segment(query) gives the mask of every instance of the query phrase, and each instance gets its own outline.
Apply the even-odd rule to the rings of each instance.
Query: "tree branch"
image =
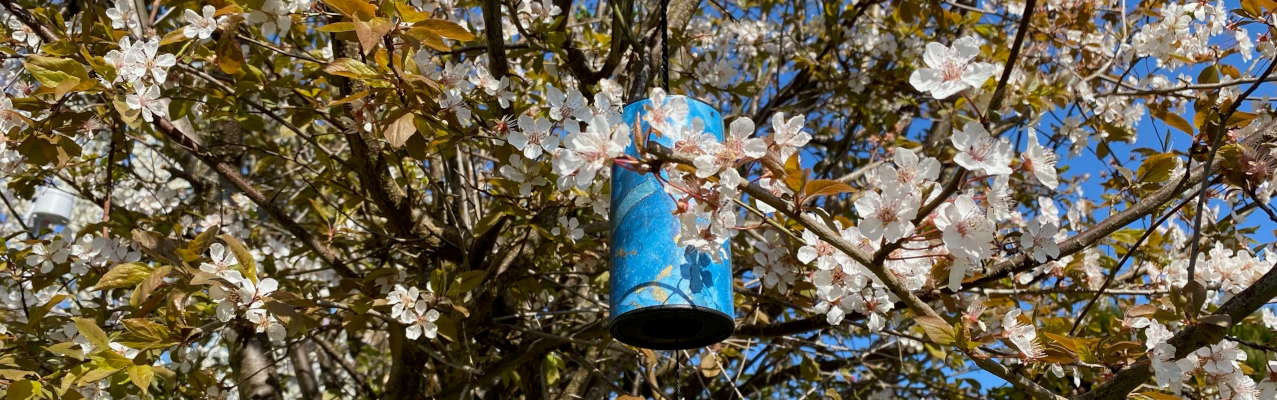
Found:
[[[4,8],[16,17],[25,25],[37,33],[46,44],[51,44],[58,41],[58,37],[52,30],[40,23],[34,14],[17,4],[15,0],[0,0],[0,4],[3,4]]]
[[[240,175],[239,170],[208,154],[204,148],[193,140],[177,130],[168,119],[159,118],[154,121],[154,127],[179,146],[186,149],[228,181],[239,191],[264,210],[277,222],[343,277],[357,279],[361,277],[342,261],[333,250],[294,220],[280,207],[269,200]]]

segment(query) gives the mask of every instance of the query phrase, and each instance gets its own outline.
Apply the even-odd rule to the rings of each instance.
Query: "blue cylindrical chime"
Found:
[[[654,176],[613,166],[611,186],[611,234],[610,265],[611,333],[617,340],[637,347],[662,350],[697,348],[722,341],[731,335],[735,330],[730,253],[730,243],[724,243],[722,262],[714,262],[710,256],[689,246],[685,248],[675,244],[681,226],[673,212],[677,206]],[[705,131],[723,140],[723,122],[719,112],[706,103],[690,98],[685,98],[690,110],[686,123],[690,126],[693,119],[698,118],[703,122]],[[650,99],[625,105],[623,115],[627,125],[642,117]],[[667,135],[658,138],[653,135],[648,140],[673,148],[672,138]],[[632,142],[625,152],[633,156],[640,155]],[[648,130],[648,124],[642,122],[640,136]]]

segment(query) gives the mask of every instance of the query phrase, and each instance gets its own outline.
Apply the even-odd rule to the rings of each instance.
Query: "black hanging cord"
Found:
[[[675,374],[676,378],[675,393],[675,400],[682,400],[681,391],[681,351],[675,349]]]
[[[662,41],[662,75],[663,89],[668,93],[670,84],[669,73],[669,48],[667,10],[668,12],[668,0],[661,0],[660,25]]]

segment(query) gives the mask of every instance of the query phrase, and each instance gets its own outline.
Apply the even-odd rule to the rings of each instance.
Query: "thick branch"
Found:
[[[1249,287],[1222,305],[1213,315],[1228,315],[1234,323],[1241,321],[1277,296],[1277,269],[1272,269]],[[1078,397],[1079,400],[1106,399],[1122,399],[1153,376],[1148,363],[1140,363],[1119,373],[1111,380],[1092,391]],[[1211,344],[1207,335],[1194,325],[1185,328],[1168,342],[1176,348],[1175,360],[1180,359],[1200,348]]]
[[[231,356],[234,361],[232,365],[238,378],[238,387],[241,399],[259,400],[264,399],[281,399],[282,395],[280,391],[279,379],[274,368],[268,339],[265,333],[256,333],[249,327],[244,329],[239,329],[240,338],[232,345]]]
[[[52,30],[40,23],[33,13],[16,4],[15,0],[0,0],[0,2],[8,12],[12,14],[25,25],[37,33],[45,43],[54,43],[58,41],[58,37]]]

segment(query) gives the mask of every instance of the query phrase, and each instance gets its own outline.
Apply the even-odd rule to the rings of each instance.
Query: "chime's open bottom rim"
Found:
[[[731,336],[735,329],[735,320],[723,312],[710,308],[687,305],[660,305],[637,309],[615,317],[611,320],[610,332],[619,341],[637,347],[658,350],[680,350],[698,348],[720,342]]]

